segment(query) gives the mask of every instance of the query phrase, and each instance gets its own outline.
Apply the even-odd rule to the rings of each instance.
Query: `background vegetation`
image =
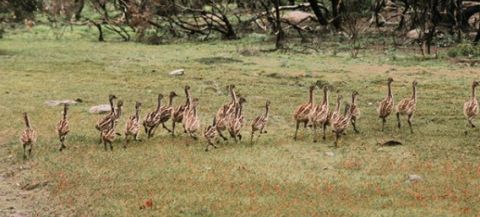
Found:
[[[89,33],[96,36],[99,41],[111,40],[135,41],[152,44],[161,44],[184,40],[202,41],[215,39],[236,40],[247,37],[253,34],[270,35],[275,37],[275,49],[289,49],[293,42],[315,50],[321,49],[322,42],[334,37],[351,50],[351,55],[355,57],[361,49],[372,46],[387,45],[395,48],[405,46],[418,47],[422,55],[436,55],[438,48],[455,46],[457,44],[476,44],[480,38],[479,30],[480,2],[459,0],[293,0],[262,0],[256,1],[234,0],[70,0],[1,0],[0,5],[0,21],[3,31],[13,29],[22,22],[30,29],[35,25],[46,25],[54,29],[61,38],[65,29],[76,26],[93,28],[98,31]],[[376,36],[382,36],[383,40],[368,41]],[[467,53],[472,52],[452,52],[452,55]]]

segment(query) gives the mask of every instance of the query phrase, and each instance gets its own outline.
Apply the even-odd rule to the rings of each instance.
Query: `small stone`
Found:
[[[421,181],[424,179],[419,175],[415,174],[412,174],[408,175],[408,177],[406,181],[409,182],[416,182]]]
[[[332,152],[325,152],[325,154],[324,152],[325,156],[333,157],[335,154]]]
[[[89,112],[89,113],[94,114],[101,114],[106,113],[111,111],[111,106],[108,104],[100,104],[102,105],[98,105],[90,107]]]
[[[179,69],[169,72],[169,75],[174,76],[183,76],[185,72],[184,69]]]

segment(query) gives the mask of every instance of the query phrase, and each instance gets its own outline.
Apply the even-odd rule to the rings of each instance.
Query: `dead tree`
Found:
[[[104,40],[103,34],[102,27],[109,30],[114,32],[118,35],[125,41],[130,41],[131,37],[129,33],[125,28],[126,25],[123,13],[115,13],[115,15],[110,15],[108,4],[110,2],[103,0],[89,0],[90,4],[96,13],[102,17],[100,19],[94,20],[90,18],[85,18],[97,27],[99,34],[99,41]],[[118,11],[119,9],[115,3],[114,6],[114,11]]]
[[[240,16],[229,7],[233,0],[222,1],[218,2],[214,0],[210,0],[206,3],[209,7],[209,10],[202,8],[194,8],[193,5],[187,4],[177,4],[177,6],[180,10],[180,12],[173,15],[169,16],[168,20],[183,30],[192,34],[200,34],[208,36],[213,32],[217,32],[221,34],[223,39],[231,40],[238,39],[238,37],[230,17],[235,17],[240,23],[241,21]]]

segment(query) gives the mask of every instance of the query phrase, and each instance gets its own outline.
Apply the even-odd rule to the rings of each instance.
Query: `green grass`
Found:
[[[93,41],[70,39],[54,40],[19,34],[0,39],[0,140],[8,147],[3,155],[14,154],[16,164],[31,164],[32,168],[25,180],[49,180],[47,205],[34,208],[45,216],[61,213],[66,216],[428,216],[472,216],[479,212],[480,179],[478,130],[471,130],[469,137],[464,135],[465,123],[462,112],[463,101],[468,98],[471,81],[478,78],[479,68],[464,68],[442,60],[421,60],[400,52],[393,61],[390,56],[367,50],[356,59],[348,58],[348,51],[334,56],[326,53],[307,55],[289,52],[256,52],[245,57],[239,54],[240,49],[268,49],[273,45],[269,42],[246,41],[187,43],[153,46],[131,43],[98,43]],[[102,146],[96,144],[98,137],[94,124],[100,116],[88,114],[88,107],[106,102],[108,94],[113,93],[126,102],[126,111],[118,128],[123,130],[125,117],[132,113],[135,100],[143,101],[142,115],[153,109],[157,94],[173,91],[183,95],[182,87],[186,84],[192,86],[193,96],[200,98],[200,115],[203,128],[209,123],[217,109],[229,98],[224,86],[234,83],[241,94],[247,98],[246,115],[248,122],[263,111],[262,106],[267,98],[273,103],[268,133],[252,146],[248,142],[221,144],[219,149],[204,153],[204,140],[195,142],[183,135],[173,138],[160,129],[154,139],[131,145],[126,151],[121,148],[124,139],[117,139],[113,152],[104,152]],[[363,133],[356,135],[350,129],[338,148],[332,148],[333,137],[329,132],[327,140],[313,144],[310,130],[300,133],[299,141],[292,141],[293,130],[292,111],[307,99],[307,87],[317,80],[328,82],[341,92],[347,101],[352,90],[359,90],[362,115],[358,126]],[[396,129],[393,115],[388,119],[386,132],[380,132],[380,120],[376,117],[375,108],[386,92],[385,82],[388,75],[395,79],[393,85],[396,102],[410,95],[410,81],[419,80],[419,100],[414,121],[415,134],[411,135],[407,128]],[[68,149],[62,153],[57,152],[58,144],[54,130],[61,113],[61,107],[49,107],[44,104],[45,99],[82,98],[84,103],[71,107],[70,119],[72,131],[67,140]],[[21,147],[17,139],[24,126],[20,114],[25,111],[29,112],[33,125],[40,135],[32,160],[24,162],[21,157]],[[405,145],[397,147],[379,147],[375,143],[388,139],[402,140]],[[183,67],[187,74],[182,77],[168,77],[167,72]],[[413,184],[405,181],[408,174],[420,174],[424,180]],[[140,210],[139,206],[150,197],[154,203],[153,209]],[[328,150],[336,154],[332,157],[324,155]],[[248,130],[246,126],[242,134],[248,138]],[[174,103],[183,102],[183,96]]]

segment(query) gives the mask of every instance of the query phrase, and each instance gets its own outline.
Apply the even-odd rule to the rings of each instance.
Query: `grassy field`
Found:
[[[469,97],[471,81],[479,78],[480,69],[454,64],[445,59],[422,60],[410,54],[398,53],[395,58],[380,51],[367,50],[354,60],[345,53],[332,54],[326,49],[320,53],[302,54],[291,52],[260,52],[273,44],[248,39],[230,42],[183,43],[157,46],[128,43],[99,43],[87,40],[54,40],[39,38],[10,36],[0,41],[0,137],[2,157],[12,155],[10,166],[22,165],[31,168],[19,178],[22,183],[48,181],[43,202],[32,205],[31,209],[40,216],[213,216],[476,216],[480,211],[479,129],[472,130],[468,136],[464,136],[465,122],[462,112],[463,102]],[[221,144],[219,149],[204,153],[205,140],[195,142],[183,135],[173,138],[161,129],[153,139],[132,145],[125,150],[120,147],[124,139],[117,139],[113,152],[104,152],[103,146],[96,144],[98,135],[93,125],[100,116],[88,114],[89,106],[106,103],[108,94],[113,93],[126,102],[126,110],[117,130],[123,130],[125,117],[132,113],[135,100],[143,101],[142,116],[154,108],[156,95],[174,90],[181,95],[174,104],[184,103],[182,86],[190,84],[194,96],[200,98],[200,113],[202,128],[209,124],[216,110],[229,99],[225,86],[233,83],[248,101],[245,112],[248,121],[262,112],[265,100],[272,100],[272,114],[267,135],[263,136],[253,146],[246,142]],[[318,80],[328,83],[341,92],[348,101],[353,90],[360,91],[359,104],[363,114],[358,123],[361,134],[354,134],[350,128],[337,149],[333,147],[333,135],[329,133],[326,141],[313,144],[310,130],[300,131],[299,141],[293,141],[294,123],[291,115],[296,106],[306,101],[308,86]],[[380,132],[381,122],[376,116],[375,107],[386,93],[385,80],[390,76],[394,78],[393,88],[396,101],[411,95],[411,80],[419,80],[419,100],[414,121],[415,134],[411,135],[408,128],[397,129],[393,115],[388,119],[386,132]],[[85,102],[71,107],[71,133],[67,140],[67,150],[59,154],[55,126],[61,115],[61,107],[47,107],[43,101],[50,99],[70,99],[81,98]],[[22,114],[29,111],[33,125],[40,134],[32,160],[23,161],[18,137],[23,127]],[[380,147],[376,143],[390,139],[402,141],[404,146]],[[181,77],[169,77],[168,72],[183,67],[187,73]],[[146,199],[153,199],[152,209],[138,209]],[[405,180],[413,173],[424,179],[414,183]],[[246,127],[242,135],[249,135]],[[334,157],[325,153],[333,151]],[[318,90],[317,103],[321,100]]]

